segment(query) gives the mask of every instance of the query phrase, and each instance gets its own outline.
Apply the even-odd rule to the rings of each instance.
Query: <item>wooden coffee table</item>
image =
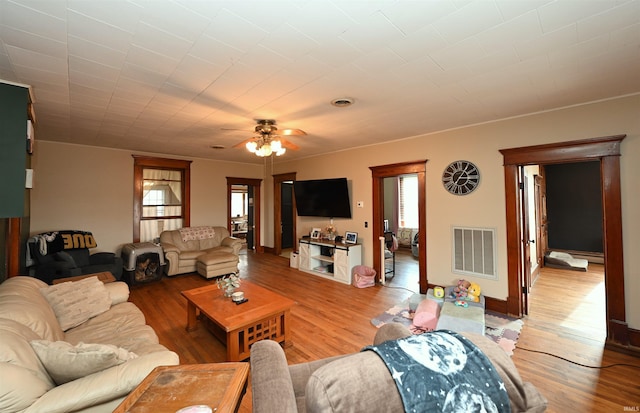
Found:
[[[251,345],[259,340],[269,339],[285,344],[290,338],[290,309],[296,302],[243,279],[239,290],[243,292],[248,301],[241,304],[236,304],[229,298],[224,296],[223,291],[214,285],[183,291],[182,295],[187,299],[187,332],[196,328],[198,312],[204,318],[204,322],[212,333],[221,341],[226,344],[227,352],[227,361],[239,361],[249,358]]]
[[[113,413],[144,413],[175,412],[182,408],[195,405],[205,405],[210,407],[217,413],[225,412],[229,413],[237,411],[247,386],[249,367],[249,363],[214,363],[210,364],[202,364],[156,367],[120,404]]]

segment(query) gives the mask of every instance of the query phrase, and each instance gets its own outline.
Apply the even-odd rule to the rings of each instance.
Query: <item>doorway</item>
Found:
[[[418,206],[418,187],[416,175],[402,175],[383,178],[384,192],[383,228],[385,239],[385,274],[386,282],[391,284],[395,287],[403,287],[409,289],[415,289],[419,283],[419,267],[418,263],[419,249],[416,240],[419,235]]]
[[[297,230],[296,227],[297,216],[293,191],[293,182],[296,178],[296,173],[285,173],[281,174],[273,175],[274,189],[273,188],[274,198],[274,254],[278,255],[282,254],[283,250],[290,249],[297,250],[296,239]]]
[[[227,215],[228,219],[227,228],[231,235],[246,239],[247,250],[253,250],[257,252],[262,252],[262,247],[260,244],[260,188],[262,179],[255,179],[227,177]],[[237,202],[234,204],[234,198]]]
[[[390,177],[396,177],[404,175],[416,175],[418,182],[418,244],[419,248],[418,257],[419,279],[419,289],[421,294],[426,294],[428,287],[426,260],[426,198],[425,177],[427,160],[419,160],[419,161],[370,167],[372,172],[373,196],[372,204],[373,208],[372,212],[373,216],[372,228],[373,234],[373,245],[378,245],[378,240],[384,236],[384,179]],[[378,274],[384,274],[384,263],[381,258],[380,254],[373,253],[373,264],[374,268]]]
[[[525,165],[577,162],[596,160],[600,162],[603,215],[604,251],[604,262],[607,330],[606,340],[608,345],[618,345],[627,346],[629,342],[629,330],[626,320],[622,228],[620,170],[620,144],[626,135],[614,136],[535,146],[500,150],[504,158],[504,166],[507,232],[508,297],[506,304],[507,313],[521,317],[526,313],[527,293],[523,260],[526,247],[521,225],[522,215],[522,187],[521,170]]]

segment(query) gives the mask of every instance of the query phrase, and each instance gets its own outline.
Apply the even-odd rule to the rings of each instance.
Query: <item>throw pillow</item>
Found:
[[[79,325],[83,323],[89,319],[109,310],[111,304],[111,300],[108,292],[103,283],[95,276],[73,282],[67,282],[42,288],[40,291],[50,304],[63,331]]]
[[[106,369],[123,363],[139,356],[122,348],[107,344],[91,344],[79,343],[75,346],[63,341],[33,340],[29,342],[45,368],[55,383],[59,385]]]

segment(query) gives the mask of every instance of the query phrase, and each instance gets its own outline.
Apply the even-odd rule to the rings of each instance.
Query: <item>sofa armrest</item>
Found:
[[[46,412],[51,413],[75,411],[112,400],[128,394],[157,366],[168,365],[177,365],[179,361],[177,354],[167,350],[144,355],[124,363],[56,387],[44,394],[26,411],[31,412]]]
[[[172,244],[163,242],[162,241],[161,246],[165,254],[173,252],[180,254],[180,249],[176,246]]]
[[[104,284],[111,298],[112,303],[110,304],[113,306],[120,303],[127,302],[129,297],[130,291],[128,286],[125,282],[118,281]]]
[[[396,340],[402,338],[411,336],[412,334],[410,330],[402,324],[393,322],[385,324],[378,329],[375,335],[373,344],[378,345],[386,341],[392,340]]]
[[[173,275],[178,274],[179,270],[179,266],[180,258],[179,260],[180,249],[174,245],[169,243],[161,243],[161,246],[164,252],[166,261],[168,261],[168,267],[166,271],[166,275]]]
[[[233,249],[233,253],[237,255],[239,254],[240,250],[242,247],[243,243],[241,239],[234,237],[226,237],[222,239],[221,244],[223,246],[231,247]]]
[[[270,340],[263,340],[253,344],[250,357],[251,373],[252,404],[254,413],[291,412],[297,412],[295,395],[293,389],[292,381],[284,352],[277,342]]]

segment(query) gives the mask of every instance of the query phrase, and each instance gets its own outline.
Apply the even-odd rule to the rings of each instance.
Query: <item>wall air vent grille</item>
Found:
[[[453,272],[467,275],[471,275],[486,278],[497,279],[496,261],[495,252],[495,229],[477,228],[453,227],[452,235],[453,243]]]

